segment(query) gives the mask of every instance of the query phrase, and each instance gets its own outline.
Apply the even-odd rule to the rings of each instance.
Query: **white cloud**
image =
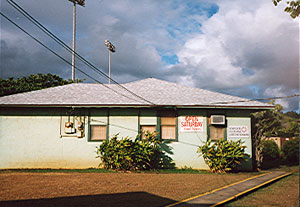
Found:
[[[283,89],[282,87],[278,87],[274,88],[267,88],[264,93],[266,96],[271,97],[282,97],[286,95],[286,94]],[[283,106],[283,108],[287,109],[288,107],[289,109],[289,105],[288,100],[281,99],[277,99],[276,101],[275,99],[275,104],[279,104]]]
[[[182,50],[177,54],[180,62],[185,69],[193,68],[191,75],[203,81],[198,84],[202,87],[227,88],[233,87],[237,87],[242,85],[249,84],[250,80],[242,73],[242,68],[234,66],[230,54],[227,53],[226,49],[220,40],[216,38],[201,34],[187,41]],[[204,82],[207,77],[214,82]]]
[[[299,73],[298,69],[299,47],[299,24],[291,19],[288,14],[283,11],[283,4],[278,8],[274,7],[271,1],[266,0],[262,1],[222,1],[218,2],[219,8],[219,12],[202,23],[202,34],[197,34],[187,40],[177,55],[179,59],[179,64],[173,67],[174,71],[185,70],[184,76],[189,76],[193,78],[194,82],[198,87],[207,88],[224,92],[229,91],[233,94],[237,95],[246,96],[240,92],[247,91],[240,88],[243,87],[248,90],[255,85],[252,98],[262,97],[270,95],[275,96],[279,96],[289,95],[299,88]],[[280,101],[288,108],[287,101]]]
[[[255,0],[251,1],[229,0],[199,1],[189,0],[185,1],[127,0],[116,0],[112,1],[86,1],[86,7],[77,7],[77,51],[105,72],[108,64],[107,49],[104,45],[104,40],[108,39],[115,44],[117,51],[112,57],[112,75],[118,82],[126,82],[152,76],[191,86],[205,88],[222,92],[253,98],[267,96],[272,88],[274,97],[279,92],[288,95],[298,90],[299,82],[298,63],[299,27],[298,23],[292,20],[283,10],[284,4],[280,4],[278,8],[274,7],[270,0]],[[56,73],[66,78],[70,77],[70,67],[59,60],[28,38],[23,33],[1,18],[1,40],[6,40],[2,43],[1,59],[2,79],[11,76],[19,76],[46,71]],[[43,2],[31,0],[17,2],[43,24],[71,46],[72,38],[72,4],[67,1],[56,0]],[[1,2],[2,11],[35,34],[41,37],[30,25],[5,2]],[[179,63],[175,65],[166,65],[162,63],[161,56],[168,56],[173,57],[178,56]],[[215,3],[219,6],[218,12],[211,17],[210,6]],[[57,47],[53,47],[70,60],[71,56]],[[42,36],[48,46],[54,44]],[[294,107],[296,103],[289,102],[289,106]]]

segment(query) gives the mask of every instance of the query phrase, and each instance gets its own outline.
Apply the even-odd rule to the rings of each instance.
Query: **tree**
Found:
[[[292,118],[296,119],[300,119],[300,114],[296,113],[298,112],[293,111],[289,111],[283,114],[285,115]]]
[[[255,150],[256,161],[256,165],[259,169],[260,168],[263,160],[263,156],[262,152],[263,148],[263,141],[264,141],[266,137],[279,136],[280,136],[280,130],[282,126],[280,120],[280,115],[281,117],[280,111],[277,111],[276,108],[277,108],[281,109],[282,107],[277,106],[279,107],[275,107],[275,109],[253,113],[251,119],[252,123],[253,137],[254,143],[253,141],[253,146]]]
[[[275,167],[278,167],[280,164],[280,152],[279,148],[275,142],[274,140],[263,140],[263,146],[262,153],[263,161],[262,159],[261,169],[267,169]]]
[[[285,7],[284,11],[290,14],[291,17],[294,18],[299,17],[300,11],[300,0],[296,0],[298,1],[286,1],[287,6]],[[276,6],[283,0],[272,0],[273,4]]]
[[[299,137],[299,126],[300,124],[297,118],[290,117],[282,113],[283,108],[280,104],[276,104],[274,110],[263,111],[257,112],[252,114],[251,116],[253,135],[253,146],[255,150],[256,160],[256,166],[260,169],[263,159],[263,153],[264,142],[267,137],[287,137],[291,138],[295,137]],[[274,101],[272,99],[271,104],[274,104]],[[292,113],[293,117],[296,114]]]
[[[299,144],[300,138],[298,137],[294,137],[296,138],[290,139],[288,140],[283,143],[282,150],[283,154],[283,158],[286,163],[290,165],[297,164],[299,163]]]
[[[26,77],[26,76],[21,78],[15,79],[13,77],[6,79],[0,79],[0,96],[10,95],[13,94],[30,91],[43,89],[46,88],[74,83],[72,80],[65,80],[57,75],[53,74],[33,74]],[[82,82],[83,80],[78,79],[74,82]]]
[[[282,128],[281,133],[282,133],[284,137],[289,138],[299,137],[300,133],[299,131],[300,127],[300,123],[294,120],[288,120],[290,121],[286,121],[288,122],[284,124],[286,125]]]

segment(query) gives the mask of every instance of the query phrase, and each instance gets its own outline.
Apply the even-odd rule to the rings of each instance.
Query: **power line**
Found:
[[[27,18],[26,16],[27,14],[31,19],[32,17],[32,21],[28,19],[33,23],[54,40],[63,47],[70,52],[72,52],[73,50],[56,36],[36,20],[24,10],[20,7],[12,0],[7,0],[9,4],[10,4],[16,9]],[[34,40],[52,53],[59,58],[65,62],[70,65],[72,65],[73,64],[69,62],[47,46],[33,36],[17,24],[10,19],[0,11],[0,14],[6,19],[26,34]],[[294,95],[266,98],[260,98],[248,100],[239,101],[225,102],[221,102],[209,103],[212,104],[225,104],[236,103],[249,102],[258,101],[271,100],[284,99],[298,97],[300,96],[299,94],[294,94]],[[137,100],[120,93],[117,91],[107,86],[91,76],[86,73],[79,68],[75,66],[76,69],[83,74],[90,78],[96,82],[113,91],[127,98],[137,101]],[[93,65],[80,55],[74,51],[76,55],[82,61],[91,68],[93,69],[93,68],[106,78],[110,78],[108,76]],[[145,101],[154,105],[157,105],[149,101],[129,90],[120,84],[115,81],[116,80],[110,79],[116,84],[132,94],[133,95]],[[179,142],[188,145],[195,146],[199,146],[197,145],[181,141],[177,141]],[[15,4],[18,6],[16,7],[10,3],[10,1]],[[126,128],[126,129],[131,130],[133,129],[130,129]],[[196,135],[200,138],[198,134]],[[25,16],[23,12],[26,14]],[[132,131],[136,131],[138,130],[134,130]]]
[[[21,7],[16,3],[12,0],[7,0],[9,4],[17,10],[24,16],[41,30],[52,39],[56,42],[62,46],[68,51],[72,53],[73,52],[72,48],[71,48],[61,40],[45,27],[40,23]],[[76,52],[74,51],[77,57],[81,59],[83,61],[85,61],[85,59]],[[101,73],[99,74],[103,75],[104,77],[106,76]]]
[[[119,128],[125,129],[131,131],[139,133],[139,130],[128,128],[127,127],[115,124],[108,123],[103,121],[92,119],[90,120],[93,122],[98,122],[102,124],[107,124],[109,126],[113,126]]]
[[[118,86],[125,90],[131,94],[142,100],[151,104],[151,105],[155,105],[154,103],[131,91],[116,81],[112,79],[87,60],[72,49],[65,43],[59,38],[50,31],[37,20],[33,17],[20,6],[15,2],[12,0],[7,0],[9,4],[25,17],[31,22],[35,25],[47,35],[57,43],[60,45],[69,52],[72,53],[74,52],[76,56],[80,60],[90,68],[102,76],[110,80]]]
[[[69,62],[47,46],[40,41],[25,30],[9,18],[0,11],[0,14],[6,19],[22,31],[38,43],[48,50],[56,56],[65,62],[70,65],[72,65],[73,64]],[[139,101],[135,99],[134,99],[123,94],[111,88],[89,75],[76,66],[75,67],[76,69],[83,74],[90,78],[96,82],[109,89],[115,92],[116,93],[121,95],[127,98],[131,99],[135,101]]]
[[[57,43],[60,45],[69,52],[72,53],[73,51],[70,47],[50,31],[21,7],[16,3],[12,0],[7,0],[9,4],[13,7],[41,30],[52,39]],[[248,102],[259,101],[270,100],[283,99],[296,97],[300,96],[299,94],[294,94],[294,95],[279,97],[263,98],[259,98],[255,99],[245,100],[225,102],[218,102],[208,103],[211,104],[224,104],[239,103]],[[94,70],[96,72],[104,77],[109,79],[109,77],[103,72],[76,52],[74,51],[75,55],[84,63],[90,68]],[[48,47],[46,46],[31,35],[11,20],[6,16],[4,17],[28,35],[36,41],[61,59],[65,62],[71,65],[73,65],[72,64],[60,56],[55,52]],[[149,103],[153,105],[157,105],[156,104],[136,94],[117,82],[115,80],[111,79],[113,83],[122,88],[131,94],[144,101]],[[82,73],[98,83],[102,84],[104,86],[109,89],[114,91],[114,92],[131,99],[137,101],[136,99],[133,99],[105,85],[81,70],[77,67],[74,67]],[[0,14],[3,16],[3,13]]]
[[[215,102],[209,104],[225,104],[238,103],[249,102],[258,101],[273,100],[284,99],[298,97],[300,96],[300,94],[295,94],[291,95],[278,97],[260,98],[259,98],[247,100],[234,101],[228,102]]]
[[[46,34],[56,42],[62,46],[68,51],[72,54],[73,50],[66,44],[51,32],[34,18],[27,12],[23,9],[16,3],[12,0],[7,0],[9,4],[19,11],[19,12],[34,24]],[[109,78],[109,77],[95,66],[88,61],[84,58],[74,51],[77,57],[88,66],[99,74],[105,77],[105,78]],[[116,85],[122,88],[133,95],[153,105],[155,105],[155,104],[138,95],[133,92],[129,90],[125,87],[121,85],[117,82],[115,80],[111,79]],[[10,3],[12,2],[13,4]]]

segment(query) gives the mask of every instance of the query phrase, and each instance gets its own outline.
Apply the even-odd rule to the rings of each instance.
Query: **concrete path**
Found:
[[[166,206],[169,207],[183,207],[181,206],[190,207],[188,206],[197,207],[213,207],[217,206],[234,199],[240,196],[258,188],[279,179],[291,174],[293,173],[289,173],[280,171],[273,171],[275,172],[270,172],[252,177],[223,187],[209,192],[204,194],[199,195],[173,204]]]

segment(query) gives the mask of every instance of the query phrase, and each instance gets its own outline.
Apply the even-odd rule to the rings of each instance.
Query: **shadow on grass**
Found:
[[[106,194],[91,195],[77,196],[66,197],[46,198],[38,199],[18,200],[4,201],[0,201],[0,207],[16,207],[14,206],[22,207],[57,207],[61,206],[68,207],[86,206],[91,207],[106,207],[111,206],[109,207],[117,206],[128,207],[143,206],[141,207],[164,206],[176,202],[176,201],[145,192],[127,192],[129,193]]]

